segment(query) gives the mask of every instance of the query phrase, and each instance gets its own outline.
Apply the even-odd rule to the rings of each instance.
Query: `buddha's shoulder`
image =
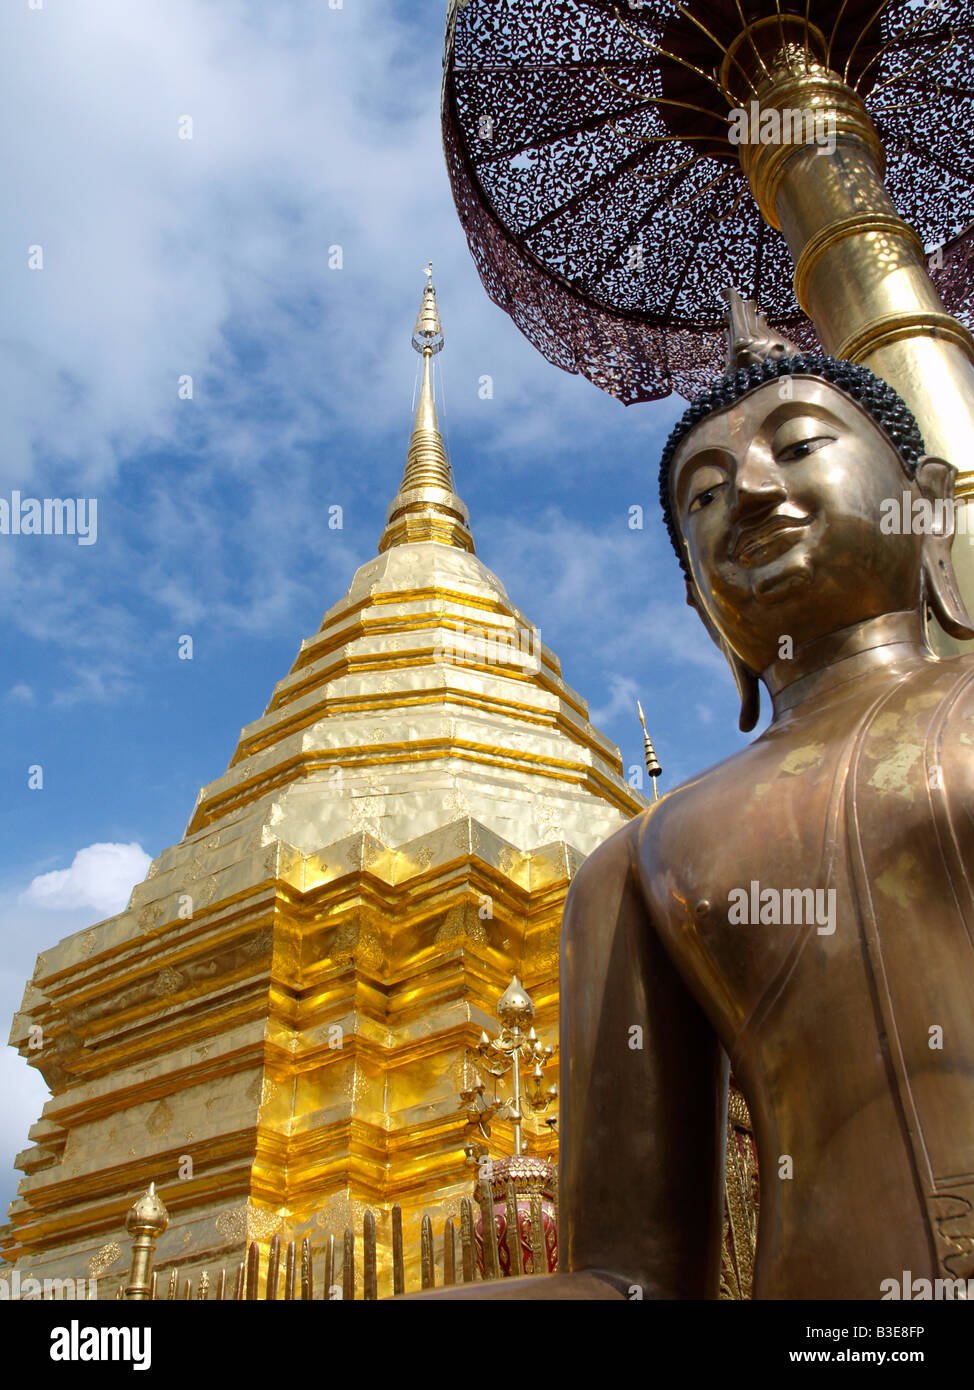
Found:
[[[579,870],[579,876],[598,879],[608,871],[620,872],[636,865],[649,844],[659,844],[681,836],[688,825],[695,826],[702,837],[706,837],[709,827],[721,824],[723,813],[733,814],[739,806],[741,787],[752,783],[768,757],[761,739],[703,770],[699,774],[660,797],[590,853]]]
[[[932,660],[924,661],[915,671],[907,684],[932,689],[941,689],[945,692],[974,683],[974,652]]]
[[[739,802],[742,789],[768,773],[769,767],[775,767],[780,759],[787,756],[796,740],[787,735],[783,737],[768,728],[751,743],[708,767],[664,795],[638,818],[640,839],[662,833],[665,829],[688,819],[701,820],[702,828],[724,800]]]
[[[687,832],[694,831],[701,840],[740,815],[753,796],[765,792],[773,779],[786,773],[789,784],[802,780],[800,774],[828,775],[822,747],[798,730],[772,725],[753,742],[666,793],[602,843],[586,859],[578,874],[598,881],[607,870],[621,871],[676,844],[685,845]],[[898,697],[910,713],[920,713],[949,700],[952,722],[974,717],[974,654],[927,661],[913,671],[892,696],[893,704]]]
[[[898,706],[906,713],[921,717],[927,712],[942,706],[950,713],[957,712],[965,718],[974,706],[974,654],[965,654],[923,662],[893,691],[885,707],[889,710]]]

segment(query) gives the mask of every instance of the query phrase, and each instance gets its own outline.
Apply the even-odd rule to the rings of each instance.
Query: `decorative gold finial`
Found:
[[[433,392],[431,363],[433,355],[441,351],[444,341],[430,262],[424,270],[427,282],[411,340],[413,348],[423,356],[423,375],[404,475],[399,492],[388,509],[386,526],[379,545],[380,554],[395,544],[434,541],[455,546],[473,553],[474,547],[465,506],[453,490],[452,472],[439,427]]]
[[[729,306],[728,316],[726,371],[730,373],[768,359],[798,354],[800,350],[795,344],[770,328],[764,315],[758,312],[756,304],[753,300],[743,298],[737,290],[731,287],[724,287],[722,293]]]
[[[150,1233],[155,1237],[162,1233],[168,1226],[168,1211],[156,1191],[154,1182],[150,1182],[146,1191],[131,1207],[126,1218],[126,1227],[131,1234],[143,1231]]]
[[[156,1239],[167,1229],[169,1218],[167,1209],[156,1192],[154,1182],[150,1182],[147,1191],[136,1201],[127,1214],[125,1226],[134,1238],[133,1242],[129,1280],[124,1290],[124,1298],[135,1301],[145,1300],[151,1297],[153,1259]]]
[[[642,727],[644,739],[644,756],[647,773],[652,780],[654,802],[659,797],[658,780],[662,770],[656,754],[654,746],[649,736],[641,703],[637,699],[637,706],[638,716]]]

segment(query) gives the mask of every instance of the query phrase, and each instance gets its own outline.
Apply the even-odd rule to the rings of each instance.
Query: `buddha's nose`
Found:
[[[782,479],[780,470],[770,451],[752,448],[740,462],[734,480],[733,501],[729,515],[731,522],[739,522],[773,509],[786,498],[787,492]]]

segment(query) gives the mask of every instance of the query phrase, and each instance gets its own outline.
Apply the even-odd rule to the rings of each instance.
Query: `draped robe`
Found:
[[[606,1271],[617,1288],[642,1297],[716,1297],[720,1260],[722,1150],[728,1058],[753,1116],[761,1176],[761,1206],[754,1280],[755,1298],[879,1299],[887,1279],[974,1279],[974,656],[935,661],[913,644],[902,644],[878,668],[838,667],[797,697],[782,693],[771,726],[749,747],[663,798],[587,858],[568,896],[562,950],[561,1244],[568,1268]],[[754,883],[763,889],[834,892],[834,931],[821,930],[821,920],[731,922],[728,903]]]

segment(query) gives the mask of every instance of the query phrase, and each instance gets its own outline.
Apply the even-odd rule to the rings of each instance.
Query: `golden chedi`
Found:
[[[645,804],[624,779],[618,750],[589,724],[585,702],[562,681],[558,660],[475,553],[466,508],[455,493],[434,404],[430,364],[444,339],[430,282],[412,341],[424,360],[422,384],[402,485],[389,509],[377,557],[364,563],[276,687],[265,714],[243,730],[228,771],[201,791],[183,840],[158,856],[124,912],[41,952],[10,1039],[43,1074],[53,1093],[17,1162],[24,1174],[11,1214],[6,1257],[38,1276],[98,1272],[107,1297],[127,1274],[119,1239],[132,1198],[154,1180],[170,1217],[154,1258],[160,1280],[239,1260],[252,1239],[322,1239],[376,1210],[380,1247],[388,1247],[390,1206],[401,1203],[407,1249],[415,1249],[421,1211],[448,1217],[471,1190],[468,1117],[460,1093],[475,1079],[469,1056],[513,972],[532,990],[542,1036],[556,1026],[560,919],[568,884],[582,858]],[[533,1151],[553,1156],[555,1137],[539,1118]],[[28,1047],[35,1027],[43,1029],[44,1048]]]

